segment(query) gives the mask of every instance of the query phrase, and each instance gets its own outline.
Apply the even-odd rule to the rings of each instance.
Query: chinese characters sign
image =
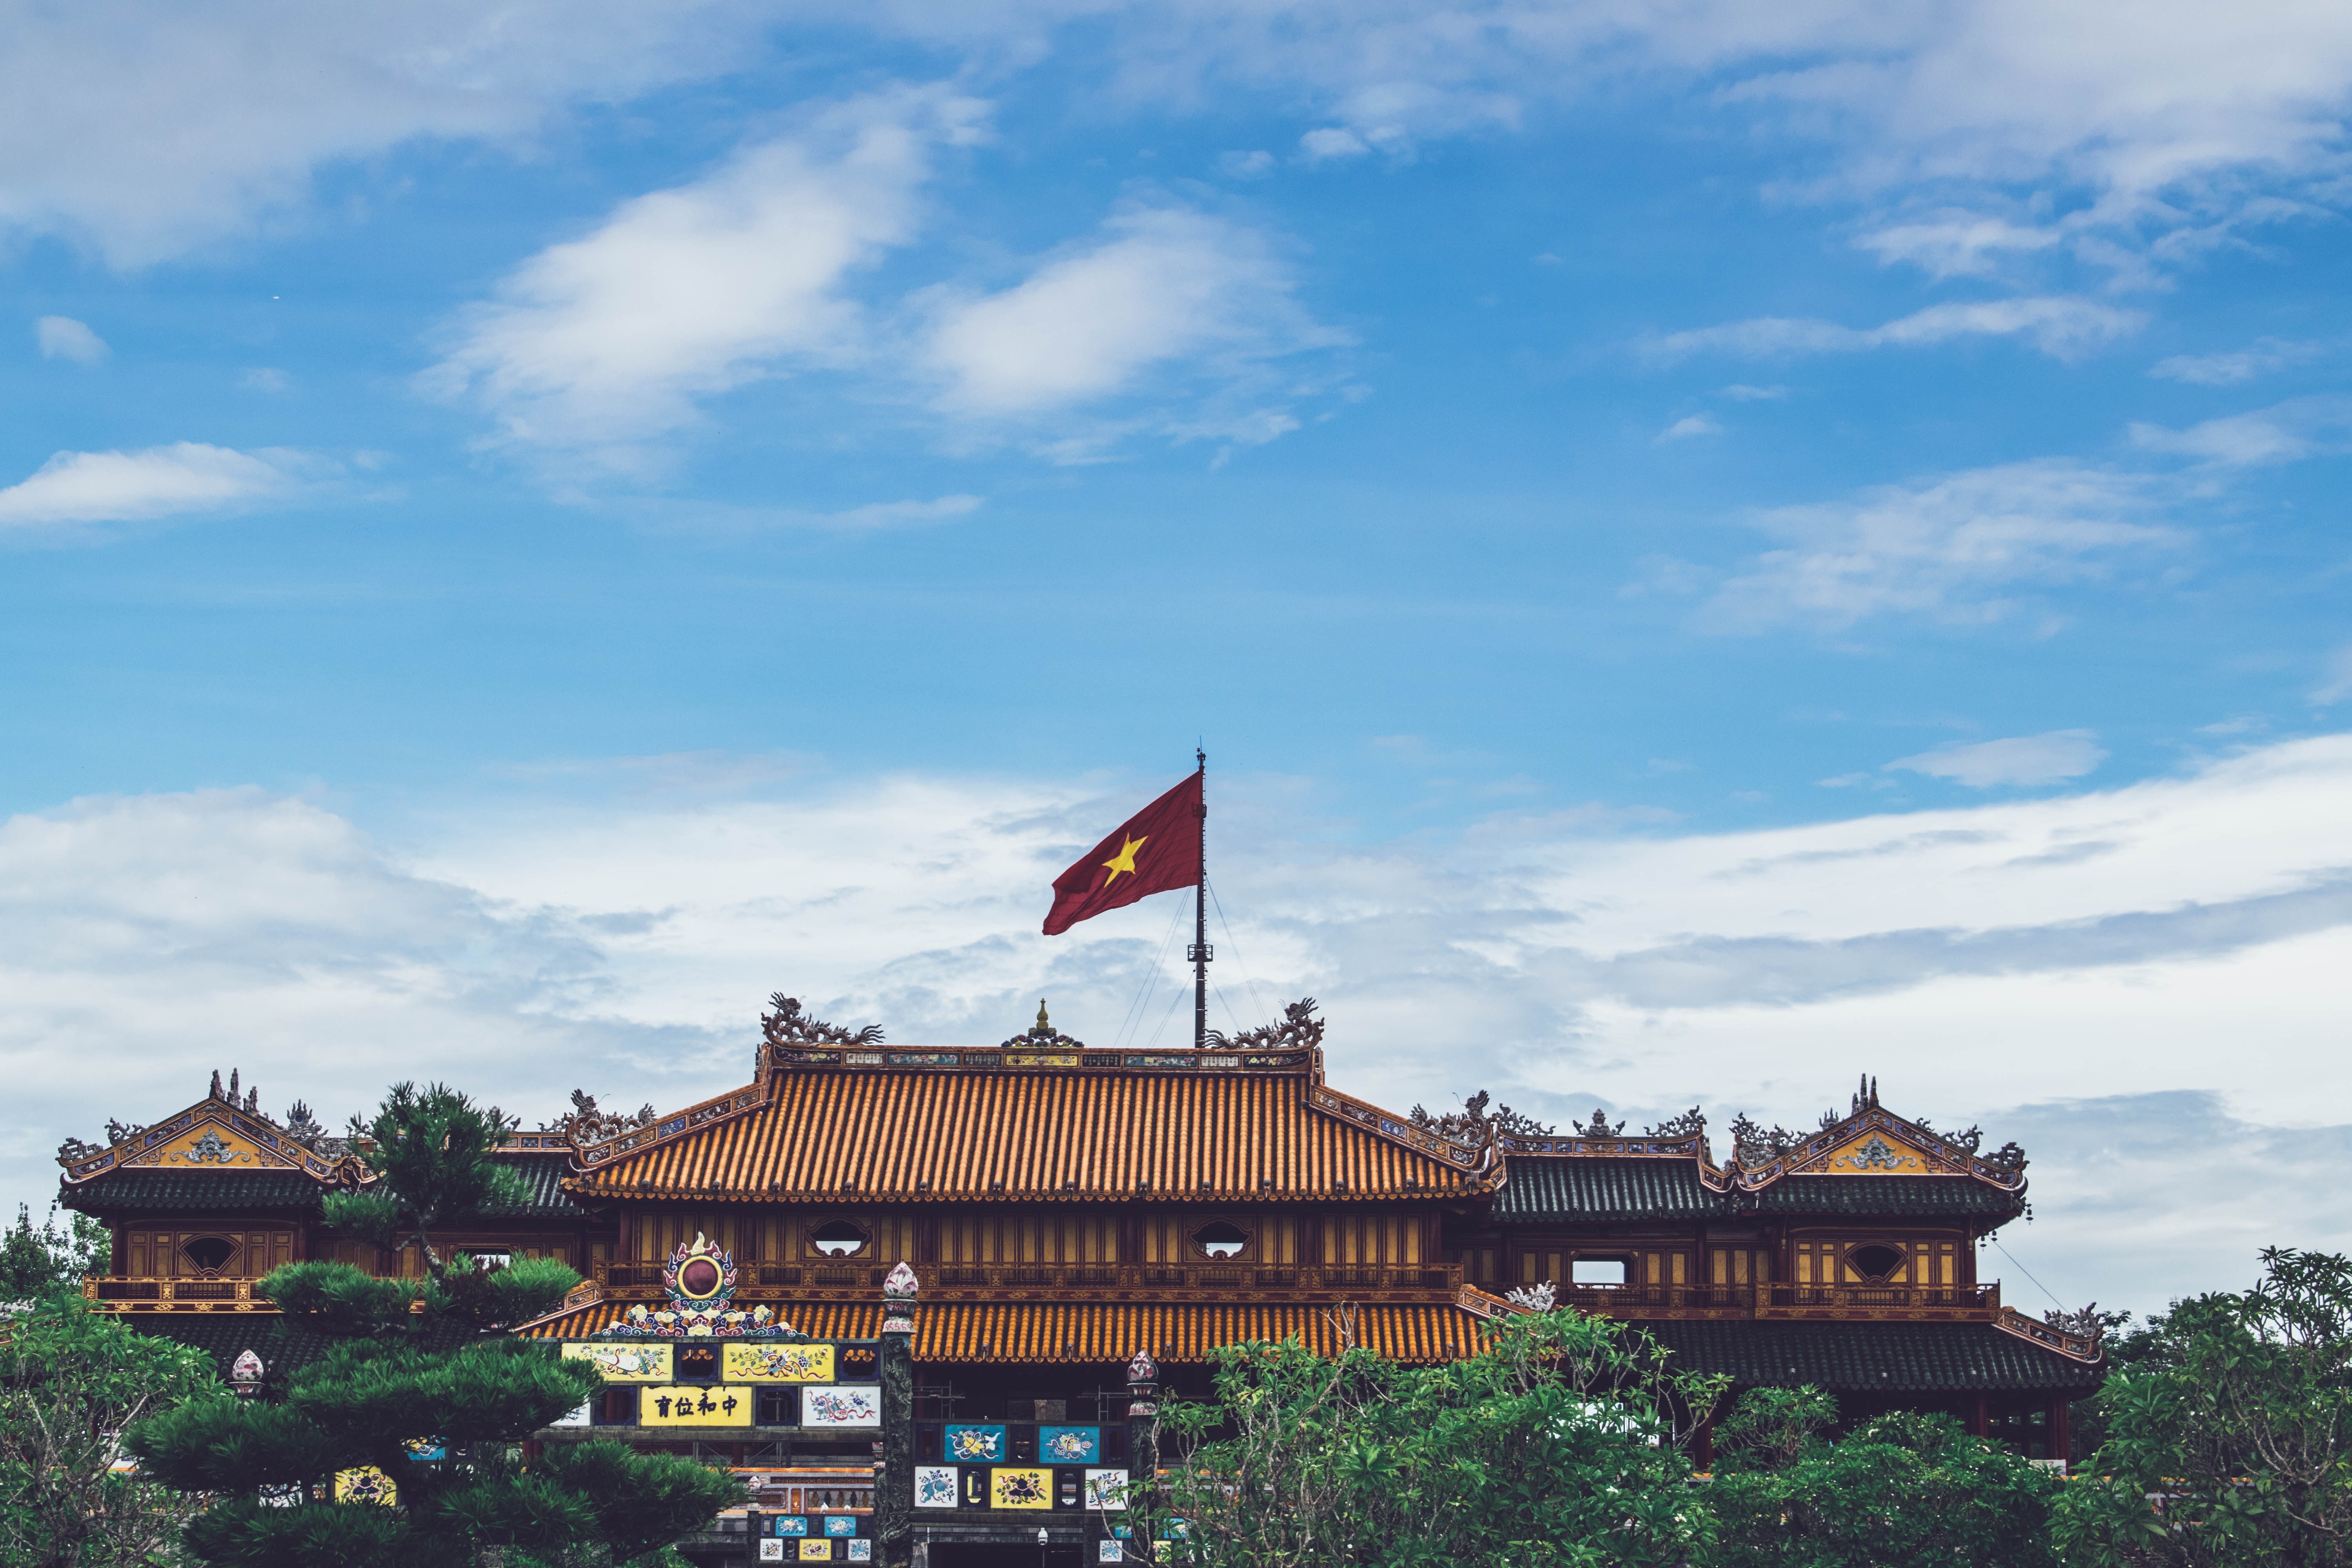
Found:
[[[749,1426],[753,1423],[755,1397],[751,1386],[721,1385],[703,1387],[686,1386],[640,1389],[639,1394],[639,1425],[646,1426]]]

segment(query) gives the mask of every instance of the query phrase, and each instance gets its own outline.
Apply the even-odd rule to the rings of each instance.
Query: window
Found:
[[[215,1272],[223,1268],[236,1250],[236,1244],[226,1238],[215,1237],[202,1237],[189,1240],[181,1248],[183,1256],[199,1270],[205,1273]]]
[[[1580,1286],[1622,1286],[1627,1283],[1627,1265],[1623,1258],[1578,1258],[1571,1262],[1570,1283]]]
[[[849,1220],[835,1218],[814,1227],[810,1234],[811,1243],[820,1254],[836,1258],[852,1256],[865,1249],[869,1238],[866,1231]]]
[[[1225,1259],[1236,1257],[1246,1247],[1248,1234],[1228,1221],[1217,1220],[1200,1226],[1192,1233],[1192,1239],[1203,1254],[1213,1259]]]
[[[1854,1271],[1874,1283],[1883,1283],[1901,1269],[1905,1261],[1905,1255],[1900,1249],[1883,1244],[1870,1244],[1852,1249],[1848,1256],[1848,1262]]]
[[[510,1267],[512,1263],[511,1252],[497,1251],[487,1252],[476,1251],[470,1253],[478,1271],[487,1272],[493,1269],[503,1269]]]

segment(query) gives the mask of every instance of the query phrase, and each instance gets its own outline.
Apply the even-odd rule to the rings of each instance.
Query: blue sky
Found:
[[[1810,1115],[1874,1069],[1899,1109],[2043,1139],[2033,1242],[2071,1258],[2070,1305],[2233,1282],[2265,1240],[2343,1246],[2340,1221],[2266,1196],[2244,1150],[2335,1158],[2347,949],[2345,456],[2352,447],[2344,153],[2352,22],[2290,5],[2164,8],[2053,5],[457,5],[12,8],[1,95],[0,543],[0,921],[17,935],[0,1039],[28,1107],[0,1158],[35,1202],[58,1139],[165,1106],[234,1063],[341,1115],[402,1072],[456,1074],[542,1115],[578,1080],[691,1099],[733,1081],[760,997],[786,984],[910,1037],[996,1038],[1042,986],[1081,1036],[1121,1036],[1153,994],[1165,900],[1047,943],[1034,933],[1052,872],[1209,746],[1240,1022],[1310,990],[1334,1016],[1334,1070],[1401,1104],[1494,1084],[1547,1111]],[[141,1077],[137,1105],[63,1065],[98,1056]]]

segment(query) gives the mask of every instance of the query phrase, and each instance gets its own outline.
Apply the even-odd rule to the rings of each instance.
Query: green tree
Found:
[[[110,1237],[105,1226],[87,1215],[72,1215],[68,1227],[61,1230],[54,1205],[38,1231],[31,1226],[28,1207],[20,1204],[17,1223],[0,1236],[0,1301],[34,1301],[61,1290],[75,1290],[85,1274],[104,1272],[110,1250]]]
[[[1168,1405],[1162,1426],[1182,1460],[1168,1507],[1186,1526],[1168,1557],[1219,1568],[1302,1568],[1454,1563],[1682,1565],[1706,1549],[1708,1515],[1691,1489],[1678,1413],[1708,1407],[1722,1389],[1720,1380],[1671,1375],[1649,1338],[1624,1326],[1560,1310],[1502,1323],[1479,1354],[1449,1364],[1405,1367],[1359,1347],[1325,1358],[1296,1342],[1240,1344],[1215,1351],[1213,1402]]]
[[[2246,1293],[2209,1295],[2172,1304],[2135,1361],[2114,1373],[2098,1398],[2107,1434],[2082,1479],[2069,1485],[2053,1528],[2067,1562],[2093,1568],[2208,1568],[2229,1564],[2336,1565],[2352,1563],[2352,1262],[2336,1255],[2271,1247],[2263,1251],[2263,1278]]]
[[[194,1508],[194,1501],[138,1475],[116,1470],[117,1436],[126,1425],[174,1408],[225,1397],[209,1357],[170,1340],[138,1333],[60,1291],[0,1319],[0,1560],[12,1568],[76,1568],[148,1563],[165,1547]]]
[[[328,1352],[254,1396],[187,1406],[141,1424],[125,1441],[156,1477],[185,1490],[219,1494],[185,1531],[185,1544],[203,1562],[258,1567],[303,1561],[394,1568],[441,1568],[495,1558],[519,1567],[614,1563],[655,1556],[742,1494],[731,1478],[690,1462],[602,1442],[554,1445],[534,1464],[521,1462],[520,1442],[590,1398],[603,1384],[594,1369],[501,1331],[556,1306],[579,1276],[550,1261],[485,1269],[462,1252],[445,1257],[431,1239],[522,1194],[520,1182],[491,1156],[506,1121],[446,1087],[400,1084],[364,1129],[376,1185],[325,1200],[331,1224],[393,1251],[419,1250],[425,1272],[408,1279],[373,1279],[344,1263],[302,1263],[276,1269],[258,1285],[293,1324],[322,1330],[338,1341]],[[373,1469],[393,1482],[392,1502],[334,1497],[335,1477]]]
[[[2052,1568],[2048,1512],[2060,1482],[2006,1447],[1969,1436],[1951,1416],[1897,1412],[1865,1420],[1834,1443],[1823,1436],[1837,1416],[1835,1400],[1822,1390],[1810,1387],[1749,1390],[1717,1426],[1717,1469],[1706,1499],[1719,1531],[1716,1563],[1729,1568]]]

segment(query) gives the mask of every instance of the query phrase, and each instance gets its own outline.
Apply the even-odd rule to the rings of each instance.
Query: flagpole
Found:
[[[1206,1048],[1206,964],[1214,956],[1205,936],[1206,872],[1205,836],[1205,752],[1196,747],[1196,761],[1202,780],[1201,803],[1197,809],[1201,821],[1199,876],[1196,889],[1196,938],[1188,955],[1195,969],[1195,1050]]]

